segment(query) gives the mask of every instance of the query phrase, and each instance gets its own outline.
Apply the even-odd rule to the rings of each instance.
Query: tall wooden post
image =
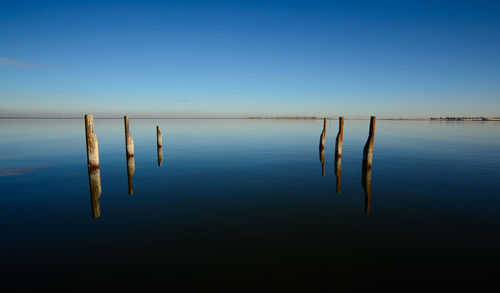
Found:
[[[95,218],[99,218],[101,213],[100,208],[100,204],[99,200],[102,192],[101,185],[100,169],[99,162],[98,141],[96,135],[94,134],[93,119],[93,115],[85,115],[85,128],[86,138],[87,160],[88,171],[89,181],[89,187],[91,198],[91,202],[92,216]]]
[[[134,194],[133,186],[132,182],[132,178],[135,171],[134,147],[134,143],[131,135],[129,129],[129,118],[128,116],[124,116],[125,137],[126,151],[127,170],[128,184],[128,192],[130,195]]]
[[[163,160],[162,143],[162,134],[159,126],[157,126],[157,146],[158,162],[158,166],[161,166]]]
[[[370,211],[370,202],[371,182],[371,178],[373,151],[373,147],[375,127],[376,117],[371,115],[369,135],[363,151],[362,176],[362,184],[365,194],[365,212],[367,215]]]

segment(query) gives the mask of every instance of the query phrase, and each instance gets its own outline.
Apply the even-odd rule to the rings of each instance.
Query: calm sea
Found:
[[[84,120],[11,120],[0,120],[0,247],[2,287],[10,289],[65,288],[69,290],[164,289],[175,287],[206,289],[238,288],[273,289],[326,287],[339,290],[381,288],[398,285],[404,291],[420,286],[436,289],[492,289],[498,279],[500,255],[500,122],[376,121],[371,179],[368,196],[362,173],[363,147],[368,137],[369,121],[346,120],[340,172],[336,174],[334,152],[338,121],[328,121],[324,154],[324,175],[318,147],[323,122],[319,120],[168,120],[130,119],[130,131],[135,143],[135,171],[128,181],[123,120],[95,119],[95,130],[99,143],[101,196],[91,196],[87,166]],[[158,166],[156,142],[156,124],[161,127],[163,134],[163,162]]]

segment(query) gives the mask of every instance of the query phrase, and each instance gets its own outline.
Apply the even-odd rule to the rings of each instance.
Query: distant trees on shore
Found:
[[[486,117],[440,117],[438,118],[429,118],[432,120],[438,120],[455,121],[474,120],[488,120],[488,118]]]

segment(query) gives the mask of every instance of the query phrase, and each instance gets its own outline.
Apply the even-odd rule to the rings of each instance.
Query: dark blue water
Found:
[[[102,193],[98,201],[100,216],[94,218],[87,169],[84,120],[0,120],[0,207],[2,286],[9,289],[64,288],[70,290],[152,289],[176,287],[206,289],[236,288],[273,289],[312,288],[318,286],[342,290],[398,286],[404,291],[416,288],[463,289],[492,289],[499,272],[500,248],[500,122],[376,121],[370,198],[366,196],[362,183],[363,148],[368,135],[369,121],[345,120],[340,193],[336,193],[334,150],[338,121],[329,121],[326,136],[324,177],[317,148],[323,121],[262,120],[131,120],[130,130],[135,144],[135,170],[132,180],[134,194],[129,192],[122,120],[95,119],[95,130],[99,143]],[[163,130],[163,163],[157,165],[156,124]]]

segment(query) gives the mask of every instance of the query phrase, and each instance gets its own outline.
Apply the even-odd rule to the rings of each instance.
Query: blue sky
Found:
[[[383,117],[478,116],[500,116],[500,1],[139,1],[0,1],[0,115],[78,115],[89,113],[104,116],[112,116],[221,117],[265,115],[299,115],[365,117],[371,115]]]

